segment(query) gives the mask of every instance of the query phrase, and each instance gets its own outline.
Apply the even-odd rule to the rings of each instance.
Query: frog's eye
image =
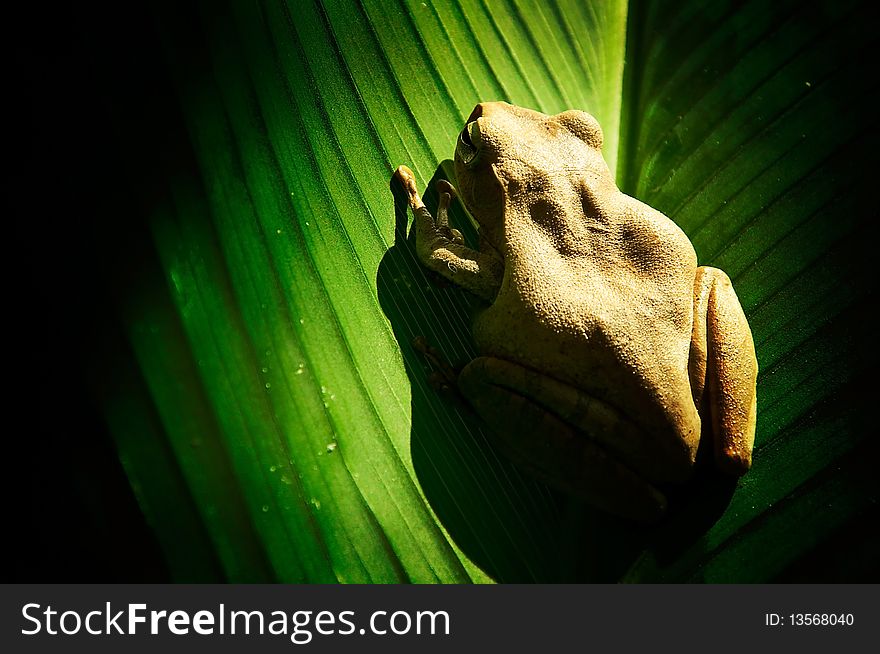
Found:
[[[588,145],[597,149],[601,149],[604,140],[602,130],[597,120],[591,115],[585,112],[576,110],[570,110],[556,115],[554,118],[558,122],[572,134]]]
[[[481,137],[479,127],[477,120],[471,120],[464,128],[459,135],[456,151],[457,154],[465,165],[470,165],[476,160],[481,141]]]

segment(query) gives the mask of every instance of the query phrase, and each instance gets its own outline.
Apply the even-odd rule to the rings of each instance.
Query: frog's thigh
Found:
[[[499,359],[482,357],[474,360],[463,369],[458,378],[459,387],[476,411],[491,425],[499,447],[514,461],[540,478],[563,491],[576,495],[601,509],[636,520],[653,521],[662,516],[667,502],[662,494],[597,444],[532,399],[543,392],[547,396],[548,378],[516,364]],[[565,405],[567,398],[560,401]]]
[[[695,291],[695,335],[705,327],[705,347],[706,357],[705,376],[714,443],[715,457],[719,467],[733,474],[744,474],[750,467],[756,420],[756,380],[758,368],[752,335],[745,315],[728,277],[723,271],[709,267],[700,267],[697,272]]]

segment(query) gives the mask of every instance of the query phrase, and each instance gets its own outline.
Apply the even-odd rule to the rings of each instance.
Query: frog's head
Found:
[[[529,202],[540,196],[550,194],[558,196],[568,191],[580,192],[585,184],[592,186],[592,180],[613,184],[613,178],[602,156],[603,133],[596,119],[583,111],[571,110],[554,115],[549,115],[501,102],[479,103],[471,113],[458,139],[454,158],[459,196],[479,224],[490,232],[500,225],[508,207]]]

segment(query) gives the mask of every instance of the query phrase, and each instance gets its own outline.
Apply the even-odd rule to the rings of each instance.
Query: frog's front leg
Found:
[[[636,428],[612,408],[597,399],[588,397],[578,390],[515,363],[491,357],[480,357],[468,364],[459,375],[458,386],[468,401],[489,425],[499,448],[512,460],[539,478],[562,491],[576,496],[605,511],[643,522],[654,522],[665,513],[666,498],[635,471],[632,462],[623,463],[613,444],[628,439]]]
[[[750,468],[756,421],[756,382],[758,367],[752,335],[745,315],[728,277],[722,270],[701,266],[697,271],[694,290],[694,327],[690,363],[690,371],[695,400],[702,416],[710,418],[716,462],[720,469],[736,475],[743,475]],[[708,403],[708,408],[700,403]]]
[[[407,166],[399,166],[394,175],[406,189],[415,224],[417,254],[424,265],[471,292],[489,301],[494,299],[500,287],[503,275],[503,262],[496,252],[490,250],[476,251],[464,245],[460,232],[448,226],[448,208],[454,192],[451,184],[442,180],[438,185],[440,200],[436,221],[425,206],[418,192],[413,172]]]

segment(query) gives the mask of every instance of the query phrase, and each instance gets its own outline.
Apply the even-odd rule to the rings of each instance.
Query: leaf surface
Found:
[[[156,207],[151,227],[165,284],[127,301],[128,336],[142,383],[108,401],[108,416],[140,502],[179,578],[201,557],[232,581],[339,582],[411,582],[629,580],[759,581],[773,578],[876,502],[876,487],[858,461],[865,444],[858,420],[862,334],[852,329],[865,294],[857,258],[864,240],[868,108],[877,91],[859,66],[873,39],[855,3],[767,3],[563,2],[424,2],[364,0],[360,2],[233,3],[222,12],[205,5],[191,23],[171,11],[156,11],[199,175],[168,174],[169,201]],[[471,410],[429,385],[429,367],[411,341],[421,335],[455,365],[475,356],[469,324],[478,302],[427,275],[416,259],[399,199],[388,188],[393,169],[405,162],[422,183],[447,175],[456,135],[474,103],[495,98],[553,113],[577,107],[595,114],[605,130],[605,155],[622,189],[671,216],[690,235],[702,263],[729,273],[752,325],[761,368],[755,465],[730,497],[709,484],[705,500],[680,499],[682,509],[656,530],[627,525],[555,494],[497,456]],[[475,230],[458,207],[452,217],[472,239]],[[146,411],[150,427],[134,429]],[[125,414],[124,401],[143,409]]]

